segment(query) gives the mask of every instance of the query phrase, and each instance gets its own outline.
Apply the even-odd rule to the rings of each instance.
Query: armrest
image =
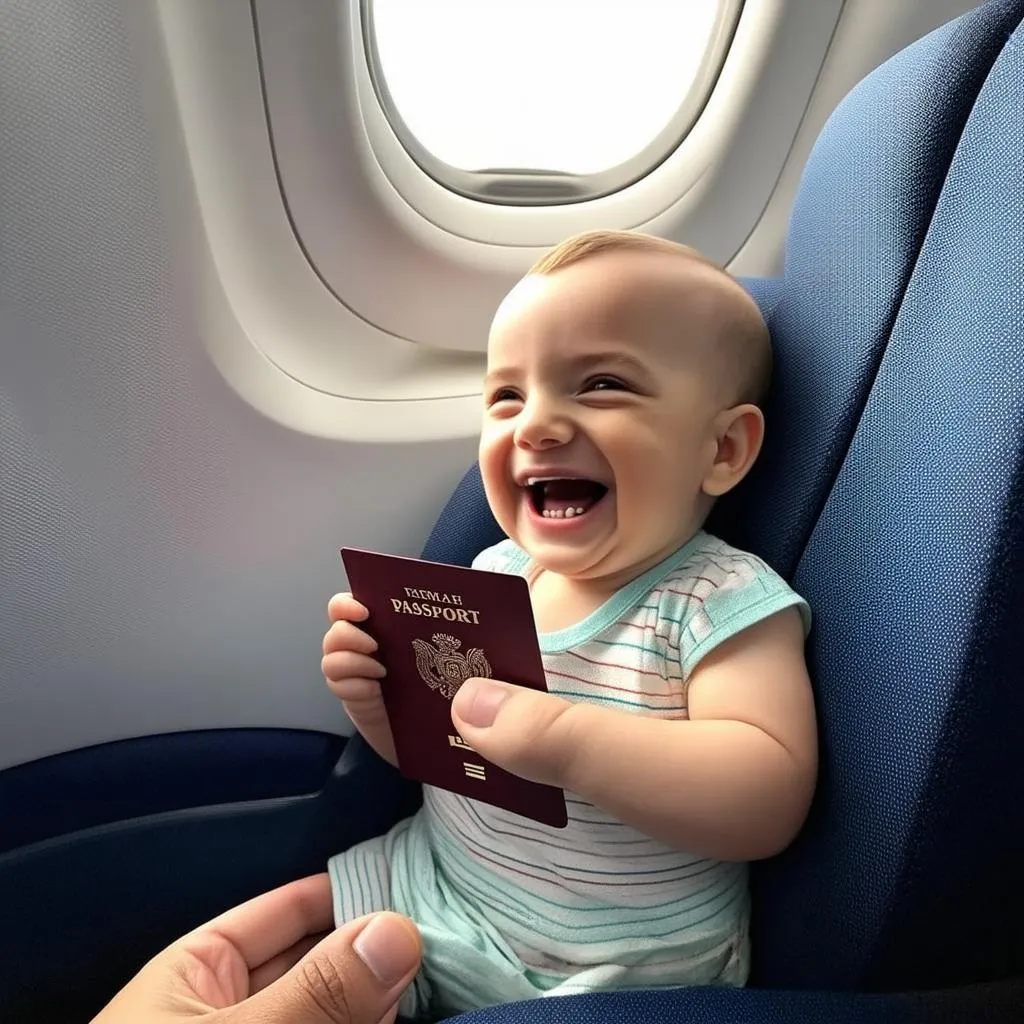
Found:
[[[328,857],[354,843],[383,832],[416,809],[421,793],[358,738],[347,742],[327,775],[336,744],[325,751],[317,736],[303,744],[244,734],[231,736],[221,760],[208,753],[209,737],[181,737],[178,742],[186,754],[204,742],[204,763],[232,768],[209,782],[197,771],[155,795],[138,783],[155,775],[144,770],[157,756],[140,761],[118,744],[125,775],[151,804],[153,813],[142,813],[128,800],[93,801],[109,820],[85,828],[82,812],[68,818],[74,829],[0,854],[0,915],[10,926],[0,930],[0,1021],[88,1020],[148,958],[197,924],[246,899],[298,877],[324,870]],[[277,765],[282,785],[299,792],[264,793]],[[257,760],[253,752],[275,758],[251,779],[246,769]],[[168,809],[166,803],[190,799],[193,805]],[[154,741],[158,753],[177,745]]]
[[[1024,978],[1002,982],[941,991],[882,994],[799,992],[744,989],[702,988],[557,997],[495,1007],[450,1018],[460,1024],[1020,1024],[1024,1005]]]

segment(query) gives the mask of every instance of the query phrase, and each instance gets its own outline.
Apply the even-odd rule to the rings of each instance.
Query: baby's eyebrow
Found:
[[[629,352],[616,350],[584,354],[570,361],[575,368],[585,369],[598,366],[607,367],[619,367],[641,374],[645,374],[649,371],[642,361]]]
[[[604,351],[585,353],[567,360],[567,364],[576,372],[596,367],[618,368],[628,369],[639,374],[648,374],[648,369],[641,360],[628,352],[619,350]],[[483,382],[485,387],[492,386],[499,381],[506,382],[516,376],[518,372],[514,366],[497,367],[486,374]]]
[[[509,368],[498,368],[487,373],[483,380],[484,387],[489,387],[499,381],[507,381],[514,372]]]

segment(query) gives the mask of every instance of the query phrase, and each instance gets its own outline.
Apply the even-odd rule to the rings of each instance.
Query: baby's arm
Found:
[[[692,853],[717,859],[745,861],[769,857],[787,847],[802,826],[813,795],[817,771],[817,736],[812,692],[804,657],[804,633],[798,610],[790,608],[771,615],[720,644],[700,662],[689,677],[687,722],[655,719],[511,687],[492,727],[476,729],[464,720],[473,717],[474,689],[466,686],[456,699],[453,718],[467,742],[485,757],[521,775],[573,791],[646,834]]]

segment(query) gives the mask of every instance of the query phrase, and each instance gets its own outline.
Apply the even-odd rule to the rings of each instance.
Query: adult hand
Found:
[[[451,720],[470,747],[492,763],[528,780],[569,789],[570,775],[582,739],[586,737],[585,720],[594,710],[591,705],[571,702],[551,694],[497,680],[474,677],[466,680],[457,692],[452,705]]]
[[[175,1024],[182,1022],[217,1024],[373,1024],[394,1021],[398,1000],[419,969],[422,942],[413,923],[393,913],[369,915],[332,932],[332,905],[328,877],[321,875],[294,882],[236,907],[177,941],[151,960],[94,1020],[93,1024]]]

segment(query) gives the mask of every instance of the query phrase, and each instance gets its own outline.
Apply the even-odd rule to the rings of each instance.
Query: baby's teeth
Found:
[[[581,507],[574,508],[570,507],[564,510],[548,510],[546,509],[541,512],[542,516],[548,518],[571,518],[575,516],[582,515],[585,510]]]
[[[565,517],[574,517],[576,513],[576,509],[571,507],[566,509],[564,513]]]

